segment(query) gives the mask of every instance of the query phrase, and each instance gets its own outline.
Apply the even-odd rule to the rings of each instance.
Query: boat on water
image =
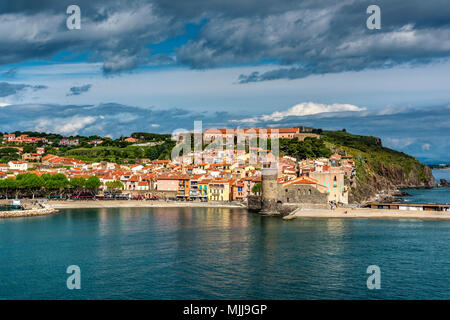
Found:
[[[4,204],[0,206],[0,211],[11,211],[24,210],[23,206],[22,205],[21,201],[16,199],[17,200],[12,200],[8,206],[8,204]]]

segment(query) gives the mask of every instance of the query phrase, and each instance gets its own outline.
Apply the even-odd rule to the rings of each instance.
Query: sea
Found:
[[[407,203],[431,203],[450,204],[450,188],[446,187],[441,188],[425,189],[422,188],[418,189],[402,189],[407,193],[411,195],[409,196],[403,197],[402,200]],[[433,170],[433,174],[438,184],[441,179],[445,179],[450,182],[450,170],[444,170]]]
[[[286,221],[276,217],[264,217],[244,209],[216,208],[112,208],[106,209],[66,209],[55,215],[0,220],[0,299],[276,299],[280,300],[309,299],[450,299],[450,249],[450,221],[343,219],[298,219]],[[448,193],[427,189],[414,194],[411,198],[433,201],[449,202]],[[380,286],[373,288],[372,270],[378,270],[376,281]]]

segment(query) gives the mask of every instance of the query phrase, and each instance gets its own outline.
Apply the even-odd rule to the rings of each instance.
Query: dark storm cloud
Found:
[[[450,57],[450,7],[447,0],[380,0],[376,1],[362,0],[324,1],[256,0],[238,1],[210,0],[156,0],[152,1],[138,0],[127,1],[111,0],[95,1],[81,0],[77,1],[82,13],[82,29],[69,31],[65,26],[67,6],[74,2],[66,0],[47,0],[41,1],[17,0],[0,2],[0,64],[18,63],[29,59],[47,59],[62,51],[80,53],[89,52],[91,60],[104,62],[103,71],[108,74],[129,70],[151,63],[176,63],[197,69],[243,64],[254,64],[268,60],[284,66],[264,73],[256,71],[248,75],[241,75],[239,81],[243,83],[284,78],[290,79],[301,78],[314,74],[322,74],[378,68],[387,68],[401,64],[421,64]],[[187,23],[201,24],[200,31],[187,43],[176,49],[176,58],[161,56],[149,49],[149,45],[158,43],[184,33]],[[371,3],[381,6],[382,29],[370,31],[366,27],[366,9]]]
[[[88,52],[91,60],[104,62],[103,69],[106,74],[129,70],[152,61],[151,50],[147,49],[149,44],[161,42],[184,31],[184,21],[177,21],[176,17],[164,15],[162,11],[156,12],[156,6],[149,1],[134,0],[130,1],[77,1],[81,9],[81,30],[68,30],[66,26],[66,8],[74,2],[64,1],[17,1],[0,4],[0,49],[3,53],[0,57],[0,64],[18,63],[24,61],[34,59],[48,59],[62,51],[81,53]]]
[[[450,56],[450,8],[447,1],[432,1],[426,2],[415,0],[411,1],[376,1],[381,8],[382,30],[367,30],[366,25],[366,9],[373,1],[341,1],[325,6],[309,7],[253,17],[219,17],[211,20],[201,30],[198,36],[178,51],[178,61],[196,68],[209,68],[234,63],[243,64],[261,61],[273,61],[285,66],[265,73],[253,72],[247,75],[241,75],[238,80],[242,83],[277,79],[282,78],[290,79],[303,78],[311,75],[380,68],[387,68],[406,63],[414,65],[427,63]]]
[[[70,88],[70,93],[66,95],[70,96],[75,95],[79,95],[83,93],[88,92],[92,86],[91,84],[85,84],[87,85],[79,86],[75,86]]]
[[[41,85],[33,86],[25,84],[17,84],[5,82],[0,82],[0,97],[5,97],[17,94],[22,92],[27,89],[39,90],[48,88],[46,87],[48,86]]]

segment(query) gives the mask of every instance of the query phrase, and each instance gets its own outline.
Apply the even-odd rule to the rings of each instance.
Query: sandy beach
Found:
[[[229,208],[246,208],[245,204],[231,203],[203,202],[188,202],[174,201],[170,202],[162,201],[152,201],[130,200],[113,200],[109,201],[52,201],[46,202],[52,207],[56,209],[99,208],[119,208],[142,207],[144,208],[149,207],[200,207]]]
[[[386,219],[408,219],[431,220],[450,220],[450,212],[418,211],[390,210],[363,208],[351,209],[353,208],[339,208],[335,210],[307,209],[299,210],[288,218],[341,218]],[[149,201],[118,200],[116,201],[51,201],[47,203],[54,209],[72,209],[95,208],[121,208],[140,207],[144,208],[159,207],[190,207],[194,208],[198,207],[211,208],[246,208],[243,204],[233,203],[207,202],[179,202]]]
[[[450,212],[420,211],[390,210],[363,208],[352,209],[348,208],[339,208],[333,211],[331,210],[320,210],[316,209],[306,210],[308,209],[299,210],[294,214],[295,218],[346,218],[391,219],[408,219],[431,220],[450,220]]]

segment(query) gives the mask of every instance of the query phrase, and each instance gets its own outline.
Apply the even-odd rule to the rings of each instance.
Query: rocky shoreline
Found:
[[[433,188],[437,186],[437,184],[431,170],[428,166],[423,165],[423,177],[419,177],[418,172],[412,170],[408,173],[397,167],[385,165],[384,164],[377,170],[372,170],[363,180],[355,179],[353,181],[349,181],[349,186],[351,190],[349,198],[349,202],[355,204],[364,204],[375,201],[384,202],[388,202],[394,200],[399,201],[396,197],[401,193],[401,189],[412,188]]]
[[[372,202],[403,202],[403,197],[407,196],[411,196],[412,195],[408,193],[400,190],[400,189],[396,190],[392,190],[384,191],[377,193],[373,200],[367,202],[367,203]]]
[[[440,182],[439,187],[450,187],[450,182],[445,179],[440,179]]]
[[[56,209],[51,207],[44,206],[43,208],[37,209],[18,210],[14,211],[1,211],[0,214],[0,218],[12,218],[29,217],[47,215],[54,214],[60,211]]]

